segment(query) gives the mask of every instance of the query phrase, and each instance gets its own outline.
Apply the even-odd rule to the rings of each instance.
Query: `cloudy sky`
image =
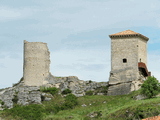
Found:
[[[47,43],[50,51],[51,64],[50,69],[51,73],[56,76],[77,76],[83,80],[104,81],[108,81],[110,69],[110,39],[107,35],[130,29],[149,37],[148,48],[148,68],[156,78],[160,79],[160,6],[160,0],[86,0],[16,0],[1,0],[0,3],[0,71],[0,88],[12,86],[12,84],[18,82],[23,75],[23,40],[26,40],[30,42],[43,42]]]

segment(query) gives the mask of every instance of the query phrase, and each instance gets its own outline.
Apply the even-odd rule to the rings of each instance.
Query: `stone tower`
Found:
[[[30,42],[24,41],[24,61],[23,74],[24,84],[30,86],[39,86],[43,85],[45,80],[48,76],[49,75],[50,59],[50,54],[48,50],[47,44],[46,43],[38,42]]]
[[[149,73],[146,66],[147,64],[147,42],[149,39],[145,36],[141,34],[130,30],[128,30],[114,34],[109,35],[109,36],[111,39],[111,70],[110,74],[109,83],[110,86],[108,91],[108,95],[114,95],[127,94],[132,91],[135,90],[139,89],[139,85],[145,77],[149,76]]]

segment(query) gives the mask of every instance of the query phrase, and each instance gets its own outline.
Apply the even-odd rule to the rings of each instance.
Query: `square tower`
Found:
[[[50,63],[50,53],[48,49],[47,44],[42,42],[32,42],[24,41],[24,58],[23,73],[24,85],[31,86],[41,86],[43,85],[45,81],[48,77],[50,73],[49,71]]]
[[[111,39],[111,69],[109,81],[109,85],[114,85],[124,83],[128,83],[130,82],[139,80],[139,79],[141,75],[145,77],[149,75],[146,65],[147,65],[147,41],[150,39],[145,36],[141,34],[130,30],[126,30],[118,33],[109,35],[109,36]]]

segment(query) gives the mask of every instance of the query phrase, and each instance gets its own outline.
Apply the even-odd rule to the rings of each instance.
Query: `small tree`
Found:
[[[160,91],[160,85],[157,79],[153,76],[150,76],[146,79],[148,80],[145,80],[141,87],[141,93],[145,95],[146,96],[148,97],[146,98],[151,98],[157,95]]]

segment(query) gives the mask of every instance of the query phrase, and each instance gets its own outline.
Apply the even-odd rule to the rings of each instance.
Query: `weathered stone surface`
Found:
[[[68,89],[72,90],[72,93],[78,97],[83,96],[84,96],[86,91],[94,91],[99,88],[103,87],[108,86],[108,82],[96,82],[89,80],[91,81],[87,81],[79,80],[78,77],[74,76],[64,77],[56,77],[52,75],[51,74],[48,78],[50,79],[46,79],[47,83],[47,84],[42,86],[46,87],[50,86],[51,87],[56,87],[60,89],[61,91],[61,92],[66,89]]]
[[[23,72],[24,84],[30,86],[40,86],[44,84],[46,84],[44,80],[46,79],[49,74],[50,60],[50,53],[48,49],[47,44],[42,42],[32,42],[24,41],[24,70]]]
[[[131,87],[131,83],[123,83],[115,85],[109,87],[108,91],[108,95],[120,95],[129,94],[130,92]]]
[[[144,95],[137,95],[136,97],[135,95],[135,100],[142,100],[148,98]]]
[[[51,100],[52,96],[53,95],[47,94],[48,95],[44,94],[43,95],[40,91],[40,88],[39,87],[31,86],[20,86],[19,85],[9,88],[7,88],[0,92],[0,99],[3,103],[4,101],[4,105],[0,105],[3,107],[12,108],[14,104],[24,105],[33,104],[41,104],[42,99],[40,98],[44,98],[43,102],[44,101],[47,100],[47,101]]]
[[[3,104],[2,107],[12,108],[14,104],[24,105],[33,104],[41,104],[42,101],[48,101],[52,99],[53,97],[51,94],[45,93],[40,92],[40,87],[36,86],[26,86],[23,84],[23,80],[17,84],[14,84],[14,86],[9,88],[3,89],[5,90],[0,91],[0,100],[4,102],[4,106]],[[97,91],[97,89],[102,89],[100,88],[108,86],[107,82],[98,83],[98,82],[91,81],[87,81],[79,80],[76,76],[62,77],[57,77],[50,75],[51,76],[47,77],[51,79],[46,79],[46,83],[48,84],[44,84],[43,87],[56,87],[60,89],[60,94],[63,90],[68,89],[70,89],[74,95],[78,96],[76,97],[84,96],[86,92],[91,90],[93,91]],[[102,95],[103,93],[103,91],[99,90],[97,94]]]
[[[132,79],[133,80],[127,78],[127,74],[125,78],[124,76],[126,75],[124,74],[122,75],[125,75],[122,77],[123,76],[119,77],[122,78],[126,80],[130,80],[132,81],[125,81],[121,80],[123,81],[119,80],[119,82],[117,79],[117,82],[109,81],[109,84],[108,95],[120,95],[127,94],[133,91],[135,91],[139,89],[140,89],[140,88],[144,81],[144,76],[143,76],[140,74],[138,79],[137,80],[135,79],[136,80]],[[126,88],[123,88],[123,86],[125,87],[126,85]],[[127,90],[126,91],[126,92],[123,91]]]
[[[111,73],[109,80],[109,84],[111,85],[121,83],[127,82],[131,81],[138,80],[137,75],[135,73],[131,73],[135,70],[131,67],[127,67],[127,68],[117,70],[111,71],[110,75]]]

